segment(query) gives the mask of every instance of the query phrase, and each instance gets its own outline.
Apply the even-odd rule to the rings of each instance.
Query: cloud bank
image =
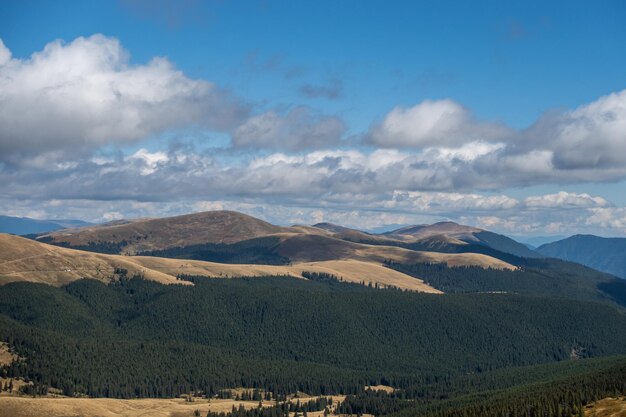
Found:
[[[53,41],[27,59],[14,58],[8,48],[0,41],[0,207],[3,212],[33,212],[33,206],[45,206],[48,213],[71,212],[71,205],[97,211],[89,221],[123,216],[169,214],[215,206],[246,210],[273,219],[340,221],[351,226],[377,227],[386,223],[411,223],[434,218],[449,218],[506,231],[568,230],[575,227],[626,233],[625,209],[602,197],[583,193],[546,193],[523,198],[510,197],[510,190],[523,187],[618,181],[626,179],[626,90],[612,93],[574,109],[548,111],[527,129],[516,129],[497,121],[478,120],[469,109],[452,99],[426,100],[410,106],[392,108],[367,130],[347,137],[350,127],[341,117],[295,103],[269,109],[244,99],[208,81],[188,77],[165,57],[156,57],[144,64],[135,64],[117,39],[98,35],[66,42]],[[158,150],[143,144],[155,136],[183,129],[196,129],[200,136],[188,146],[162,145]],[[217,132],[228,139],[220,149],[204,146],[202,133]],[[310,85],[305,96],[334,98],[334,92]],[[115,149],[104,157],[99,152],[104,147]]]

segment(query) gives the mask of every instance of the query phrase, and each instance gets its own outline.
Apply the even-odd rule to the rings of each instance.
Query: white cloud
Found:
[[[43,50],[34,54],[28,59],[10,59],[10,51],[0,44],[0,100],[0,158],[6,161],[59,150],[71,152],[102,145],[137,141],[170,128],[194,125],[217,129],[230,128],[247,114],[247,109],[208,81],[190,79],[177,69],[165,58],[155,58],[143,65],[129,65],[128,54],[116,39],[97,34],[87,38],[80,37],[67,44],[57,40],[47,44]]]
[[[555,136],[551,145],[554,152],[554,161],[557,168],[572,169],[623,167],[626,162],[626,89],[600,98],[592,103],[580,107],[572,111],[566,112],[556,121]]]
[[[527,129],[515,130],[497,122],[476,120],[469,109],[452,100],[426,100],[412,107],[395,107],[364,135],[365,142],[374,147],[362,147],[344,139],[347,125],[337,116],[320,114],[311,108],[293,105],[286,110],[271,110],[251,115],[247,106],[207,81],[190,79],[164,57],[134,66],[117,39],[96,35],[66,43],[54,41],[28,59],[15,58],[0,40],[0,182],[3,186],[0,208],[13,213],[18,206],[28,213],[70,211],[69,202],[92,212],[96,206],[99,218],[122,215],[175,214],[191,209],[219,207],[241,209],[272,219],[306,222],[323,219],[361,227],[375,227],[387,223],[407,223],[448,218],[505,231],[560,231],[590,228],[623,230],[626,223],[624,209],[592,194],[560,192],[517,199],[506,195],[502,190],[530,185],[605,182],[626,179],[626,90],[610,94],[573,110],[548,112]],[[137,152],[126,156],[119,148],[179,127],[203,134],[216,129],[231,140],[231,148],[198,152],[199,138],[189,146],[168,145],[169,149],[139,143]],[[37,208],[41,201],[50,201],[44,210]],[[105,145],[113,145],[105,152],[94,151]],[[92,205],[78,203],[98,200]]]
[[[460,193],[422,192],[410,192],[394,191],[391,205],[386,206],[390,208],[393,207],[417,210],[422,212],[445,213],[449,213],[463,211],[483,211],[506,210],[514,208],[519,205],[519,201],[505,195],[498,195],[492,196],[469,193],[468,194]]]
[[[449,99],[442,100],[426,100],[412,107],[397,107],[387,114],[382,122],[372,127],[366,139],[371,143],[383,147],[397,147],[420,148],[435,146],[442,146],[455,147],[471,142],[481,142],[497,140],[503,140],[509,133],[508,129],[496,123],[485,123],[474,120],[468,110],[454,101]]]
[[[590,210],[592,214],[585,220],[585,224],[589,226],[605,228],[613,231],[613,233],[617,232],[622,234],[626,234],[626,207],[611,207],[609,208],[595,208]]]
[[[603,207],[611,205],[608,201],[601,197],[596,196],[592,196],[586,193],[582,193],[580,194],[561,191],[561,192],[539,196],[530,196],[524,200],[525,205],[530,208],[552,208],[556,207],[563,208],[584,208]]]
[[[497,123],[481,122],[474,119],[468,110],[452,100],[424,101],[410,108],[398,107],[389,112],[381,123],[373,126],[365,136],[366,142],[383,147],[414,148],[431,157],[430,170],[456,171],[473,180],[473,184],[460,180],[447,181],[448,186],[469,185],[476,189],[496,189],[511,186],[523,186],[547,183],[576,183],[613,181],[626,178],[626,89],[603,97],[573,110],[547,112],[528,129],[516,130]]]
[[[107,212],[103,213],[100,219],[99,218],[100,221],[109,222],[111,221],[123,219],[124,217],[122,213],[118,211],[115,211],[111,212]]]
[[[4,65],[10,61],[11,57],[11,52],[4,44],[1,38],[0,41],[0,66]]]
[[[159,165],[163,165],[169,161],[168,155],[164,152],[155,152],[151,153],[147,150],[142,148],[127,158],[127,161],[138,161],[141,165],[140,169],[140,173],[142,176],[149,175],[153,173],[158,170]]]
[[[498,232],[517,235],[530,234],[534,235],[589,233],[612,235],[626,232],[626,207],[590,207],[584,204],[576,206],[567,202],[568,198],[576,198],[577,194],[561,193],[533,196],[520,200],[504,195],[490,195],[454,193],[409,193],[397,191],[374,199],[370,196],[355,194],[342,194],[335,199],[329,198],[317,205],[310,204],[310,200],[293,200],[288,206],[265,198],[252,198],[242,199],[233,195],[215,199],[197,198],[181,193],[165,201],[140,201],[122,199],[99,201],[84,199],[54,199],[45,201],[9,200],[0,199],[0,211],[15,215],[26,213],[39,218],[81,218],[92,221],[112,220],[121,218],[166,216],[198,211],[227,209],[241,211],[277,224],[310,224],[326,221],[357,228],[370,229],[392,224],[419,224],[450,220]],[[552,201],[559,194],[567,196],[562,203],[543,207],[529,206],[526,202],[541,200]]]

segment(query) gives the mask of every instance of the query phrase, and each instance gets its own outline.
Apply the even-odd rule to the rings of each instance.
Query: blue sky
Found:
[[[625,54],[619,50],[626,42],[626,4],[621,1],[504,2],[484,1],[463,3],[454,1],[426,2],[326,1],[315,2],[227,1],[204,2],[134,1],[58,1],[5,1],[0,19],[2,38],[16,57],[27,57],[54,39],[72,40],[77,37],[100,33],[118,38],[130,53],[132,62],[143,63],[155,56],[166,56],[190,77],[207,79],[234,90],[252,100],[284,104],[309,102],[329,110],[343,112],[355,130],[365,130],[373,119],[382,117],[390,107],[400,104],[411,105],[424,99],[453,98],[471,109],[481,118],[501,120],[519,129],[528,126],[545,110],[561,107],[574,107],[624,87]],[[347,89],[338,104],[324,100],[306,100],[296,93],[299,77],[310,83],[324,83],[333,78],[341,79]],[[303,72],[292,81],[283,76],[290,70]],[[162,6],[162,10],[154,10],[152,5]]]
[[[196,81],[208,83],[221,93],[199,97],[193,93],[158,102],[174,110],[159,109],[169,116],[198,102],[203,111],[194,116],[167,117],[146,113],[148,92],[118,93],[132,101],[125,114],[137,111],[146,118],[128,131],[120,130],[119,114],[100,121],[91,113],[66,137],[42,123],[40,135],[32,126],[52,114],[43,104],[35,106],[42,116],[0,132],[6,157],[0,163],[8,198],[0,206],[7,213],[51,217],[70,214],[90,220],[139,215],[162,215],[214,207],[239,209],[275,221],[334,220],[365,228],[397,223],[450,219],[517,234],[593,232],[614,235],[626,234],[626,162],[615,156],[626,147],[626,136],[621,131],[626,83],[626,3],[619,1],[587,2],[317,1],[126,1],[7,1],[0,4],[0,37],[14,65],[5,64],[3,107],[8,108],[21,90],[32,92],[28,70],[61,74],[114,43],[129,57],[91,63],[76,80],[52,80],[75,85],[93,74],[93,64],[109,65],[107,77],[121,77],[130,68],[151,68],[154,57],[165,57],[171,67],[163,76],[170,80],[178,70],[192,91]],[[172,179],[171,188],[189,190],[169,198],[148,188],[156,186],[145,177],[180,178],[181,169],[186,175],[185,188]],[[108,189],[115,173],[131,175],[136,193],[99,193],[94,187]],[[171,161],[182,161],[184,151],[204,156],[201,180]],[[35,63],[32,55],[60,38],[60,56]],[[251,181],[222,189],[207,187],[205,183],[228,178],[228,173]],[[24,192],[20,182],[57,178],[59,183]],[[102,94],[102,86],[90,82],[79,90],[63,90],[68,102],[92,88]],[[296,183],[291,171],[310,169],[316,183]],[[424,133],[419,129],[444,113],[445,121]],[[308,198],[296,189],[300,185],[322,195]],[[131,162],[145,164],[142,173],[128,173]],[[105,171],[86,179],[81,170],[93,171],[94,167]],[[21,136],[40,139],[12,146]],[[233,111],[228,116],[212,114],[226,106]],[[53,120],[74,120],[68,110]],[[82,190],[68,193],[62,181]],[[54,98],[54,113],[66,107]],[[283,181],[290,183],[279,190],[269,187]],[[277,176],[257,185],[253,179]],[[245,170],[255,160],[259,171]],[[171,91],[182,84],[162,84]],[[74,45],[80,37],[90,41]]]

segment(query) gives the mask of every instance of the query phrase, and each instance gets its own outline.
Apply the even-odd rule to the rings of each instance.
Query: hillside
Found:
[[[340,239],[360,243],[371,243],[387,245],[394,245],[398,243],[397,239],[391,238],[378,234],[369,233],[354,229],[330,223],[317,223],[311,227],[313,227],[327,231],[334,237]]]
[[[26,281],[61,286],[82,278],[92,278],[106,283],[117,276],[116,271],[124,268],[126,276],[140,275],[147,279],[163,283],[190,284],[176,279],[179,274],[200,275],[211,277],[248,277],[274,275],[286,275],[301,278],[304,271],[333,274],[347,282],[378,284],[383,287],[392,286],[408,290],[437,293],[439,291],[427,285],[421,280],[396,271],[391,271],[378,263],[355,260],[316,262],[304,262],[288,265],[228,264],[200,261],[141,256],[126,256],[102,254],[54,246],[15,236],[0,234],[0,285],[12,282]]]
[[[440,222],[430,225],[425,224],[421,225],[417,225],[407,226],[384,233],[383,235],[403,239],[413,239],[417,240],[431,236],[440,235],[454,236],[460,239],[467,239],[472,237],[476,233],[483,231],[480,229],[458,224],[454,222]]]
[[[109,282],[115,274],[116,269],[125,269],[130,277],[135,274],[142,275],[147,279],[165,283],[178,283],[175,277],[161,272],[157,270],[147,269],[136,263],[130,258],[121,256],[100,254],[58,247],[41,243],[28,239],[10,235],[0,234],[0,284],[18,281],[38,282],[58,286],[83,278],[90,278],[105,282]]]
[[[532,250],[526,245],[518,242],[506,236],[481,229],[450,222],[441,222],[430,225],[419,225],[407,226],[379,234],[368,233],[329,223],[320,223],[313,226],[331,233],[336,238],[354,242],[381,245],[404,247],[410,249],[454,253],[481,253],[491,255],[503,255],[501,259],[509,255],[520,257],[532,258],[541,257],[538,253]]]
[[[141,255],[231,263],[282,265],[292,263],[350,259],[380,264],[388,259],[404,262],[445,262],[451,265],[472,265],[499,268],[514,268],[510,263],[484,253],[470,253],[455,254],[435,252],[449,252],[436,245],[427,247],[403,247],[404,241],[380,235],[373,235],[335,225],[324,224],[311,227],[303,226],[281,227],[240,213],[227,211],[213,211],[159,219],[142,219],[119,223],[56,232],[39,236],[38,241],[60,246],[102,253],[134,255]],[[466,245],[459,240],[446,238],[448,243]]]
[[[139,252],[151,250],[157,250],[203,243],[233,243],[258,237],[280,233],[299,231],[300,229],[287,228],[274,225],[241,213],[229,211],[210,211],[179,216],[154,219],[140,219],[117,224],[102,225],[71,230],[64,230],[40,236],[39,239],[48,243],[61,244],[78,248],[88,246],[92,243],[107,243],[119,249],[113,253],[133,254]]]
[[[487,255],[474,253],[442,253],[434,251],[418,251],[396,246],[390,246],[378,244],[368,244],[346,241],[338,238],[321,235],[303,234],[281,236],[281,243],[277,249],[279,254],[293,260],[309,262],[314,261],[352,259],[382,263],[389,259],[407,263],[439,263],[443,262],[452,266],[474,266],[510,269],[516,269],[511,264]]]
[[[524,245],[506,236],[480,229],[451,222],[440,222],[430,225],[425,225],[409,226],[394,230],[383,234],[385,237],[397,239],[408,243],[417,244],[421,244],[432,247],[438,247],[444,251],[461,251],[464,244],[482,245],[506,254],[511,254],[517,256],[530,258],[539,257],[541,256]]]
[[[592,235],[576,235],[565,239],[543,245],[535,250],[543,255],[579,263],[626,279],[626,238],[605,238]]]
[[[233,408],[243,407],[249,410],[258,408],[260,401],[239,401],[228,399],[211,399],[195,398],[193,402],[189,402],[182,398],[156,399],[134,399],[90,398],[70,398],[66,397],[56,398],[0,397],[0,417],[63,417],[70,416],[93,417],[170,417],[174,416],[185,417],[193,417],[196,410],[200,411],[202,416],[206,416],[207,412],[224,413],[231,412]],[[270,407],[276,403],[267,400],[262,406]]]
[[[453,294],[435,295],[393,290],[378,290],[358,285],[276,277],[241,279],[212,279],[188,277],[195,286],[165,285],[145,280],[124,280],[107,285],[93,280],[80,280],[61,288],[31,283],[14,283],[0,287],[0,337],[10,343],[26,361],[12,364],[7,371],[8,376],[26,375],[38,384],[61,388],[68,396],[76,393],[119,398],[152,397],[172,397],[195,390],[213,394],[222,388],[263,387],[280,394],[302,391],[312,395],[359,393],[365,385],[389,385],[402,390],[411,398],[435,398],[477,388],[481,380],[509,368],[511,373],[501,373],[494,389],[510,383],[509,379],[521,377],[511,368],[569,361],[572,357],[592,358],[626,353],[626,317],[621,310],[606,304],[564,299],[501,294]]]

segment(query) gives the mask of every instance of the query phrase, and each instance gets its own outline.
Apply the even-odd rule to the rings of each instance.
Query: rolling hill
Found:
[[[579,263],[604,272],[626,279],[626,238],[607,238],[590,235],[576,235],[565,239],[543,245],[535,250],[545,256],[552,257]]]
[[[245,214],[229,211],[212,211],[171,217],[154,219],[141,219],[83,228],[72,230],[63,230],[40,236],[40,240],[55,244],[61,243],[70,247],[86,247],[95,242],[100,243],[104,242],[114,245],[119,248],[118,253],[125,254],[132,254],[149,250],[157,250],[203,243],[223,243],[228,244],[259,237],[281,233],[295,232],[299,229],[276,226]]]
[[[15,282],[26,281],[61,286],[82,278],[90,278],[107,283],[119,277],[121,269],[125,271],[122,275],[130,277],[140,275],[146,279],[166,284],[190,284],[187,282],[178,280],[177,276],[182,274],[212,277],[247,277],[283,275],[301,278],[304,271],[331,274],[346,282],[363,283],[387,287],[391,286],[407,290],[434,293],[441,293],[420,280],[400,272],[390,270],[379,263],[355,259],[314,262],[302,262],[289,265],[229,264],[191,260],[184,260],[146,256],[126,256],[95,253],[50,245],[11,235],[0,234],[0,285]],[[433,254],[434,258],[425,258],[434,260],[439,254]]]
[[[326,227],[293,226],[289,227],[276,226],[245,214],[229,211],[213,211],[159,219],[143,219],[117,224],[59,231],[39,236],[38,241],[65,247],[109,254],[141,255],[210,261],[226,263],[282,264],[350,259],[381,264],[388,259],[406,263],[425,262],[445,262],[453,266],[470,265],[499,268],[515,268],[511,264],[488,254],[476,253],[437,253],[446,251],[415,250],[409,247],[402,247],[403,243],[398,239],[372,235],[338,226]]]
[[[419,225],[407,226],[379,234],[369,233],[329,223],[320,223],[313,226],[332,233],[333,237],[354,242],[381,245],[404,247],[410,249],[454,253],[481,253],[500,258],[505,261],[508,255],[529,258],[537,258],[543,256],[528,247],[506,236],[481,229],[450,222],[441,222],[430,225]]]
[[[347,282],[425,292],[510,292],[524,294],[562,296],[580,300],[593,300],[626,303],[623,286],[611,276],[567,262],[535,257],[535,252],[504,236],[479,229],[448,222],[402,228],[388,233],[376,235],[328,223],[311,226],[276,226],[244,214],[228,211],[214,211],[160,219],[140,219],[77,229],[69,229],[42,235],[36,241],[4,237],[4,245],[22,247],[22,252],[0,266],[0,274],[4,282],[24,280],[62,285],[82,277],[108,282],[117,269],[125,269],[129,276],[138,275],[165,283],[173,283],[180,274],[219,277],[283,275],[301,278],[304,272],[332,275]],[[531,253],[532,257],[520,257],[510,253]],[[9,249],[4,255],[11,258]]]
[[[416,243],[421,243],[434,247],[438,246],[443,249],[447,246],[480,245],[487,247],[506,254],[511,254],[520,257],[533,258],[542,256],[526,246],[506,236],[481,229],[463,225],[452,222],[441,222],[430,225],[421,225],[404,227],[383,234],[384,236],[407,242]]]

